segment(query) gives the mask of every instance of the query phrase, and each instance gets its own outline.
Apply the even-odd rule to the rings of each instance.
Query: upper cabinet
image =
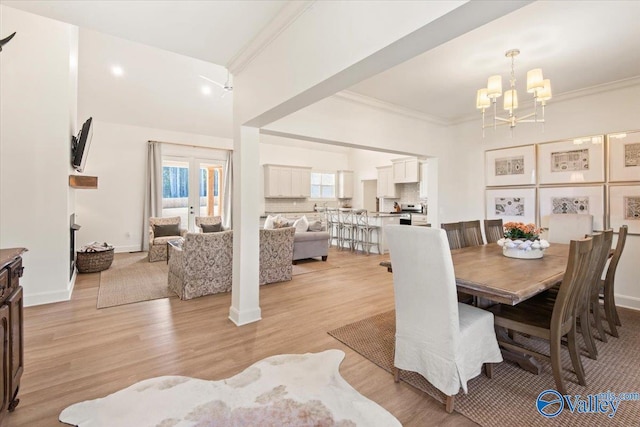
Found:
[[[310,197],[310,178],[311,168],[291,166],[272,165],[264,164],[264,198],[306,198]]]
[[[387,166],[385,167],[377,167],[378,174],[377,187],[377,197],[382,198],[397,198],[396,192],[396,188],[393,175],[393,166]]]
[[[417,158],[404,158],[392,160],[393,166],[393,179],[394,183],[415,183],[419,182],[419,163]]]
[[[337,198],[342,199],[348,199],[353,198],[353,194],[354,186],[353,182],[354,176],[354,171],[347,171],[341,170],[337,171],[336,178],[337,178],[336,187]]]
[[[422,161],[424,162],[420,162],[420,177],[419,196],[422,200],[428,198],[428,165],[426,161]]]

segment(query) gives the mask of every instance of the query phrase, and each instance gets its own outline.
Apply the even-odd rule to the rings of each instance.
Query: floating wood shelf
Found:
[[[73,175],[69,175],[69,186],[73,188],[84,189],[98,189],[98,177],[93,176]]]

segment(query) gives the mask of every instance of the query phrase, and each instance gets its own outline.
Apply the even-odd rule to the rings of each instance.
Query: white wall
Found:
[[[70,137],[75,134],[76,86],[76,71],[74,65],[77,59],[77,27],[0,5],[0,21],[3,35],[16,31],[17,35],[3,50],[0,56],[0,112],[0,150],[2,154],[0,161],[0,247],[25,247],[29,249],[24,258],[25,273],[21,282],[24,286],[25,304],[30,305],[68,299],[72,288],[69,278],[69,213],[74,210],[73,191],[68,188],[68,176],[70,172]]]
[[[521,124],[516,126],[514,135],[510,138],[508,129],[486,130],[486,136],[483,140],[480,121],[467,122],[454,127],[454,140],[450,143],[455,147],[461,162],[458,185],[443,186],[456,193],[457,204],[448,204],[446,215],[441,221],[446,222],[477,218],[484,218],[484,180],[478,178],[484,176],[484,151],[488,149],[554,141],[562,139],[640,129],[640,83],[632,86],[620,87],[613,85],[611,90],[596,93],[579,98],[559,97],[551,101],[547,108],[545,129],[543,134],[540,127],[532,124]],[[640,282],[634,262],[640,258],[640,236],[629,236],[617,271],[615,288],[617,304],[640,309]]]
[[[84,174],[98,177],[98,190],[76,190],[76,207],[77,221],[82,227],[77,233],[78,246],[94,241],[106,242],[115,246],[117,252],[141,250],[146,159],[147,153],[147,141],[151,140],[221,149],[230,149],[233,142],[229,139],[149,128],[95,121],[93,136]],[[167,146],[166,153],[176,155],[180,150],[188,153],[192,151],[191,147]]]

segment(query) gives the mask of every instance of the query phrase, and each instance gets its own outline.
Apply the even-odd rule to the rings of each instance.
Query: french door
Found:
[[[195,216],[220,216],[222,211],[222,188],[223,166],[220,161],[193,157],[163,156],[163,176],[162,183],[163,187],[162,212],[162,217],[181,216],[181,228],[186,228],[190,231],[195,231]]]

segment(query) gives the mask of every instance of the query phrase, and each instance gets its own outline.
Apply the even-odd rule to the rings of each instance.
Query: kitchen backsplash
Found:
[[[427,202],[427,199],[421,199],[419,194],[420,184],[418,183],[406,183],[404,184],[397,184],[396,190],[398,198],[394,199],[382,199],[382,204],[380,207],[380,212],[390,212],[394,210],[394,203],[396,202],[400,204],[415,204],[420,203],[426,206]]]

